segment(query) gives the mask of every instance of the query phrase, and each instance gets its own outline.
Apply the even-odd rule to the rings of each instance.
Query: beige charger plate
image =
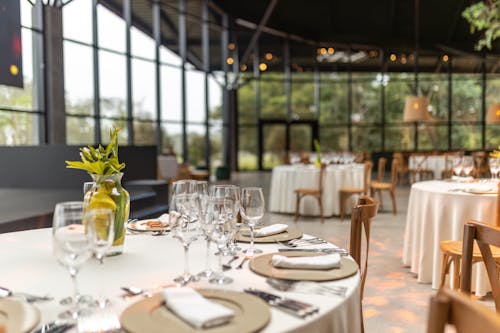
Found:
[[[31,305],[24,302],[11,299],[0,299],[0,327],[5,325],[6,333],[14,332],[19,333],[24,333],[32,331],[39,322],[40,320],[40,314],[38,309]]]
[[[291,227],[290,226],[287,230],[281,233],[263,237],[254,237],[254,243],[275,243],[278,241],[287,241],[300,238],[303,234],[301,230]],[[242,235],[240,230],[236,235],[235,240],[241,242],[251,242],[250,236],[246,236]]]
[[[184,333],[199,332],[201,331],[209,333],[248,333],[258,331],[267,325],[271,317],[269,305],[255,296],[241,292],[223,290],[201,289],[198,292],[209,300],[214,301],[234,310],[236,315],[229,323],[219,326],[211,328],[199,330],[191,326],[174,314],[164,305],[164,301],[161,293],[155,295],[151,298],[145,299],[133,304],[124,310],[120,318],[122,328],[131,333],[162,333],[167,332]]]
[[[257,256],[251,260],[249,266],[251,270],[258,274],[269,277],[280,279],[308,281],[326,281],[342,279],[353,275],[357,273],[359,268],[355,261],[346,257],[341,257],[341,267],[327,270],[309,270],[297,269],[277,268],[273,266],[271,262],[273,255],[281,255],[289,257],[299,257],[323,255],[325,254],[295,252],[281,252],[279,253],[271,253]]]
[[[485,190],[470,188],[468,189],[463,189],[464,192],[472,194],[497,194],[498,190],[497,189]]]
[[[127,226],[128,229],[133,231],[140,232],[166,231],[170,230],[169,224],[167,223],[162,222],[158,219],[149,219],[145,220],[140,220],[133,222],[128,223]],[[152,226],[148,225],[151,223],[160,223],[163,225],[161,226]]]

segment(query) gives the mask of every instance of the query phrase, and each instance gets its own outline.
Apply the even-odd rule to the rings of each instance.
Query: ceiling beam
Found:
[[[262,32],[263,27],[265,27],[271,15],[275,8],[278,1],[279,0],[271,0],[271,1],[267,7],[262,18],[249,43],[241,59],[241,63],[246,63],[250,54],[252,51],[258,40],[260,35]]]

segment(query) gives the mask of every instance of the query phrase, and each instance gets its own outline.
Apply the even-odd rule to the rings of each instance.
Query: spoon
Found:
[[[169,287],[175,286],[175,284],[169,284],[165,285],[160,286],[147,289],[143,289],[138,287],[132,286],[125,286],[120,288],[128,295],[125,296],[137,296],[143,294],[144,294],[144,297],[148,297],[148,298],[152,297],[152,291]]]

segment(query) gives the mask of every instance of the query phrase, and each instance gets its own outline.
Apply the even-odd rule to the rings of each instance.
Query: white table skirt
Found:
[[[434,179],[442,179],[442,172],[446,169],[445,160],[445,155],[437,155],[435,156],[427,156],[426,160],[420,165],[420,169],[425,169],[432,170],[434,174]],[[408,164],[410,169],[417,169],[418,166],[423,157],[424,156],[410,156]]]
[[[126,235],[124,255],[106,258],[104,265],[100,266],[92,259],[84,265],[78,277],[79,286],[82,294],[106,296],[112,300],[112,311],[118,314],[135,301],[141,300],[140,296],[127,301],[121,298],[121,286],[135,286],[147,288],[167,284],[183,271],[183,251],[179,241],[168,236],[156,237],[141,235]],[[1,285],[15,290],[40,294],[49,294],[57,300],[44,303],[35,303],[41,312],[43,323],[56,319],[56,315],[64,309],[55,301],[72,293],[71,283],[68,272],[58,264],[52,253],[52,239],[51,228],[20,232],[0,234],[0,252],[2,256],[0,268]],[[359,273],[351,277],[326,283],[330,285],[340,285],[348,287],[346,297],[326,296],[296,293],[286,293],[287,296],[315,304],[320,308],[319,313],[304,319],[297,318],[275,309],[271,309],[272,313],[271,322],[260,332],[361,332],[360,323],[360,305],[359,286],[360,280]],[[245,288],[252,287],[280,294],[265,283],[265,278],[251,272],[246,263],[244,269],[240,270],[233,269],[224,273],[234,279],[234,283],[219,288],[241,291]],[[195,241],[191,247],[190,260],[192,273],[204,269],[205,247],[204,241]],[[278,250],[273,243],[257,246],[266,252],[273,252]],[[204,280],[192,286],[203,288],[216,288]],[[216,259],[212,258],[214,267]]]
[[[269,204],[269,210],[273,212],[284,213],[295,213],[296,197],[294,190],[298,188],[318,188],[319,180],[319,169],[313,165],[284,165],[273,168],[272,175]],[[354,164],[350,165],[331,165],[326,168],[323,192],[323,202],[324,216],[339,215],[339,189],[343,187],[363,187],[364,168],[364,164]],[[316,199],[310,196],[302,198],[299,210],[302,215],[319,216],[319,207]],[[346,204],[346,212],[349,213],[352,207],[356,202],[358,196],[352,196]]]
[[[447,181],[424,181],[412,185],[409,199],[403,253],[403,264],[410,267],[411,272],[416,273],[418,281],[422,283],[432,283],[432,288],[437,289],[440,284],[440,275],[442,263],[442,255],[439,244],[444,240],[463,240],[463,225],[471,219],[493,224],[495,219],[496,205],[496,195],[476,195],[456,190],[480,185],[476,183],[459,183]],[[481,262],[480,264],[473,265],[473,287],[477,295],[483,295],[491,289],[484,266]]]

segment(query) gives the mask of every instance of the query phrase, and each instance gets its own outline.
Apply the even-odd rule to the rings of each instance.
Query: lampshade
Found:
[[[489,106],[487,115],[486,122],[490,124],[495,124],[500,123],[500,103],[494,103]]]
[[[429,101],[427,97],[421,96],[407,96],[405,102],[405,106],[404,110],[403,121],[407,122],[428,121],[430,120],[430,115],[428,109]]]

